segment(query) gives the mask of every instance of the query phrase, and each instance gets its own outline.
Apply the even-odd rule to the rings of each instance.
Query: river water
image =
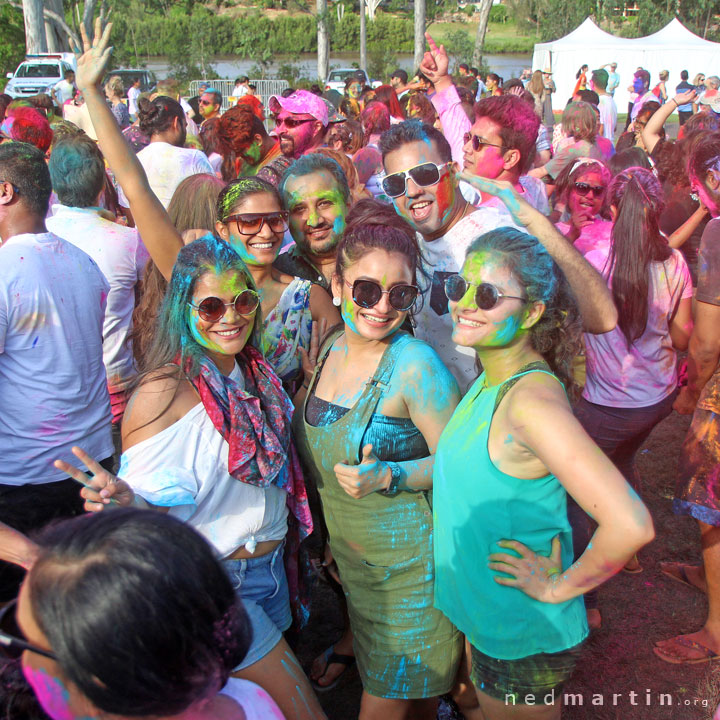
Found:
[[[484,60],[491,69],[505,79],[519,75],[523,68],[531,66],[531,55],[519,54],[485,55]],[[207,62],[222,79],[234,79],[241,75],[251,75],[251,68],[255,65],[254,61],[233,56],[214,56]],[[280,64],[288,62],[299,68],[301,77],[315,78],[317,74],[317,59],[315,54],[302,54],[296,60],[288,57],[277,56],[268,73],[268,77],[272,77]],[[352,67],[359,62],[359,55],[354,53],[330,53],[330,70],[334,67]],[[147,59],[147,68],[153,71],[160,80],[168,76],[169,68],[166,58],[156,57]],[[413,68],[413,56],[409,54],[397,54],[397,66],[406,70],[410,75]],[[389,78],[380,78],[386,82]]]

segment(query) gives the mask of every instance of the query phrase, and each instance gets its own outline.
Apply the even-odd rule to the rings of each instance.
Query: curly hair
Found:
[[[575,298],[563,273],[537,238],[514,228],[504,227],[487,232],[475,239],[468,248],[466,256],[486,251],[500,256],[514,277],[523,288],[528,302],[544,302],[545,309],[541,317],[529,330],[530,341],[533,349],[540,354],[563,384],[570,398],[577,397],[579,390],[575,382],[572,369],[573,360],[582,349],[582,322]]]
[[[122,77],[118,75],[112,75],[106,82],[104,87],[113,95],[118,98],[122,98],[125,92],[125,89]]]
[[[250,147],[256,134],[264,138],[267,134],[264,125],[254,112],[252,107],[248,104],[242,103],[229,108],[218,120],[218,135],[227,148],[237,154],[244,152]]]
[[[335,142],[341,142],[343,152],[353,155],[365,145],[365,138],[363,128],[361,123],[355,120],[347,119],[346,122],[334,124],[328,134],[328,144],[330,145]]]

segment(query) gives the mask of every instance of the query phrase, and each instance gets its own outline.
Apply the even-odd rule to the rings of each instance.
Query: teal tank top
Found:
[[[559,604],[544,603],[530,597],[517,588],[500,585],[494,581],[495,572],[488,568],[488,555],[497,552],[513,552],[497,547],[497,540],[508,539],[520,541],[538,554],[549,555],[553,537],[560,535],[564,570],[573,562],[572,536],[566,508],[566,491],[554,475],[533,479],[520,479],[503,473],[492,463],[488,451],[488,437],[498,393],[507,382],[530,372],[547,372],[543,370],[530,370],[516,374],[498,386],[486,387],[484,373],[471,387],[457,408],[441,436],[436,452],[433,483],[435,542],[435,604],[480,652],[497,659],[513,660],[540,653],[560,652],[578,644],[589,634],[582,596]]]

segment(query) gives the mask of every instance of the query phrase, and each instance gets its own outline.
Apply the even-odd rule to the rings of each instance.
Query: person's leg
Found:
[[[255,663],[233,673],[233,676],[254,682],[263,688],[279,706],[286,720],[327,720],[308,680],[294,655],[282,637],[272,650]]]
[[[345,671],[347,671],[351,664],[350,658],[354,658],[353,636],[350,624],[346,600],[341,587],[333,579],[333,582],[341,589],[337,595],[341,608],[343,620],[343,632],[339,640],[329,648],[331,653],[349,659],[344,663],[334,662],[328,662],[329,656],[327,650],[315,658],[310,669],[309,676],[316,686],[323,688],[333,685]]]
[[[696,632],[656,642],[656,654],[670,662],[690,662],[707,657],[708,651],[720,656],[720,527],[708,525],[698,520],[701,533],[702,551],[708,599],[708,616],[702,628]]]
[[[358,720],[435,720],[437,713],[438,702],[437,698],[421,699],[415,700],[382,698],[371,695],[364,691],[361,698],[361,705]]]
[[[471,666],[471,648],[470,644],[466,639],[464,644],[463,655],[458,668],[458,672],[454,687],[451,691],[451,696],[460,711],[467,720],[486,720],[479,703],[477,695],[470,676]]]

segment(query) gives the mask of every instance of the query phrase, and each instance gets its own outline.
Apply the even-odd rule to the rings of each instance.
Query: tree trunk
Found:
[[[419,68],[421,62],[425,51],[425,39],[424,35],[426,27],[426,4],[425,0],[415,0],[414,5],[414,69]]]
[[[490,11],[493,0],[482,0],[481,6],[479,12],[479,22],[475,40],[475,44],[472,59],[473,66],[480,67],[484,42],[488,24]]]
[[[318,56],[318,78],[322,86],[327,80],[329,69],[329,40],[327,10],[327,0],[317,0],[316,4],[317,14],[317,34]]]
[[[47,46],[49,52],[62,52],[70,49],[70,44],[65,32],[61,29],[53,19],[46,14],[45,17],[45,27]],[[45,9],[53,12],[63,18],[64,12],[62,0],[45,0]]]
[[[42,0],[24,0],[22,1],[26,40],[26,53],[31,54],[41,52],[47,52],[47,45],[45,33],[45,28],[43,16],[43,4]]]
[[[360,0],[359,4],[360,22],[360,68],[365,71],[367,71],[367,42],[366,19],[366,9],[365,0]]]
[[[85,0],[83,12],[83,17],[82,22],[88,37],[92,39],[94,34],[94,29],[95,9],[97,4],[97,0]]]

